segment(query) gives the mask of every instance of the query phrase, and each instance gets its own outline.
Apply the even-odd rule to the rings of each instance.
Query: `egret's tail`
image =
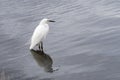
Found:
[[[35,47],[33,45],[30,45],[29,49],[31,50]]]
[[[29,48],[31,50],[37,45],[35,44],[31,44]]]

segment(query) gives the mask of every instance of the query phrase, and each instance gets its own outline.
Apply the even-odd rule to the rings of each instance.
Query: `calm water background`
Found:
[[[8,76],[10,80],[120,80],[120,23],[120,0],[0,0],[0,72],[4,72]],[[35,27],[39,24],[40,20],[45,17],[56,20],[56,23],[50,23],[50,30],[49,34],[44,42],[44,49],[46,53],[50,55],[53,60],[53,68],[59,66],[59,70],[52,73],[48,73],[43,70],[36,62],[31,54],[29,50],[29,45],[25,45],[29,40]]]

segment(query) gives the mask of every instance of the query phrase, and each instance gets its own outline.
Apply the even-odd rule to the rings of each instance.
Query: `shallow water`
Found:
[[[120,48],[119,50],[120,45],[119,40],[120,42],[120,1],[118,0],[11,0],[13,1],[5,0],[0,0],[0,52],[1,50],[0,57],[0,71],[1,73],[0,78],[3,73],[8,77],[9,75],[9,80],[120,80]],[[56,23],[50,23],[50,30],[49,34],[44,42],[44,50],[46,54],[50,57],[53,62],[49,65],[54,69],[52,70],[59,69],[51,73],[44,71],[44,63],[42,63],[42,67],[37,61],[34,56],[29,50],[29,45],[26,45],[30,38],[35,27],[39,24],[40,20],[45,17],[52,19],[56,21]],[[45,60],[47,64],[51,62]]]

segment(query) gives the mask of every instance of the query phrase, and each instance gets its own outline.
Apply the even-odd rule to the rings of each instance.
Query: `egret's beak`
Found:
[[[54,22],[56,21],[50,20],[48,21],[50,22]]]

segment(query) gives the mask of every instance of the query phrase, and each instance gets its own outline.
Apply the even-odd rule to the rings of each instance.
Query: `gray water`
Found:
[[[1,75],[6,74],[6,80],[120,80],[120,41],[120,0],[0,0],[0,71]],[[30,40],[32,33],[35,28],[43,18],[48,18],[56,21],[56,23],[50,23],[50,31],[48,35],[46,40],[44,40],[44,51],[46,55],[49,55],[49,59],[47,58],[39,59],[45,61],[45,63],[39,63],[29,49],[29,44],[25,45]],[[44,65],[50,63],[51,69],[59,69],[51,73],[44,70]],[[2,75],[1,77],[0,79],[2,79]]]

